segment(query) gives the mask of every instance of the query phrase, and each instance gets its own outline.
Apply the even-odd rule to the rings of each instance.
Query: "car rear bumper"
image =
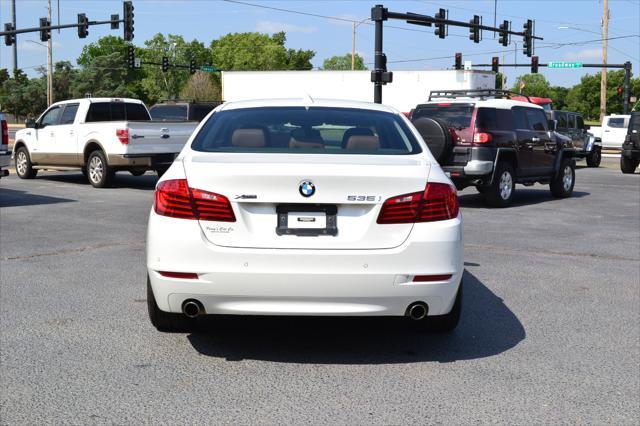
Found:
[[[6,168],[10,166],[12,157],[12,153],[9,151],[0,151],[0,168]]]
[[[159,154],[110,154],[108,157],[108,164],[112,167],[120,167],[124,168],[129,167],[133,168],[142,167],[146,167],[150,168],[156,166],[169,166],[174,160],[178,153],[163,153]]]
[[[228,248],[216,246],[208,242],[195,221],[166,218],[152,212],[149,221],[147,244],[147,267],[151,285],[159,308],[164,311],[181,312],[184,300],[195,299],[201,302],[207,314],[294,315],[403,316],[412,302],[426,302],[429,308],[428,315],[440,315],[450,311],[463,273],[462,227],[460,218],[438,222],[417,224],[408,239],[401,246],[390,249],[362,250],[311,250]],[[159,271],[197,273],[198,279],[179,279],[162,276]],[[450,278],[431,282],[413,282],[414,275],[450,275]]]

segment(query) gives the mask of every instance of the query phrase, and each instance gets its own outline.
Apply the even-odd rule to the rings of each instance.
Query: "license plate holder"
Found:
[[[310,236],[334,236],[338,234],[337,223],[337,208],[335,205],[313,204],[284,204],[276,206],[277,218],[276,235],[283,235]]]

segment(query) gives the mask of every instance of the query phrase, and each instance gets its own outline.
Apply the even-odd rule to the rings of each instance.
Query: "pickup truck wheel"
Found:
[[[88,158],[86,167],[87,169],[89,182],[96,188],[103,188],[111,186],[111,184],[115,174],[114,170],[108,166],[103,151],[97,150],[91,153]]]
[[[144,170],[129,170],[130,174],[137,177],[140,176],[144,175],[146,171]]]
[[[509,162],[499,162],[496,167],[493,181],[490,186],[486,188],[485,197],[488,204],[493,207],[497,207],[501,208],[506,207],[511,204],[515,188],[515,175],[513,167]]]
[[[32,179],[36,177],[38,170],[33,169],[32,165],[28,151],[26,147],[21,147],[16,151],[15,162],[16,172],[18,176],[22,179]]]
[[[429,316],[417,321],[413,320],[412,322],[414,327],[420,331],[434,333],[450,333],[457,327],[461,315],[463,294],[463,282],[461,281],[453,306],[450,312],[443,315]]]
[[[558,174],[550,183],[550,189],[553,196],[557,198],[566,198],[571,196],[575,182],[575,163],[569,158],[563,160]]]
[[[620,160],[620,166],[622,173],[626,174],[630,174],[634,173],[640,162],[640,160],[636,160],[631,158],[628,158],[623,155],[621,155]]]
[[[82,175],[86,178],[88,177],[87,168],[83,166],[82,168],[81,166],[81,171]]]
[[[586,157],[586,162],[588,167],[599,167],[599,166],[601,162],[601,150],[599,149],[594,149],[594,151]]]
[[[193,321],[181,314],[166,312],[159,309],[155,300],[148,276],[147,277],[147,305],[149,318],[151,323],[158,331],[165,332],[187,332],[193,324]]]

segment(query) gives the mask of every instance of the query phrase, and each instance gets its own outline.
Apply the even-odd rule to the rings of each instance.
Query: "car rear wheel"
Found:
[[[38,170],[33,169],[29,154],[27,148],[23,146],[18,149],[16,153],[15,160],[16,174],[22,179],[33,179],[37,174]]]
[[[416,329],[426,332],[437,333],[450,333],[458,326],[461,314],[463,294],[463,281],[461,281],[453,306],[450,312],[444,315],[428,316],[421,320],[415,321],[412,323]]]
[[[486,188],[485,195],[487,203],[491,206],[503,208],[511,204],[515,188],[515,175],[513,166],[507,162],[499,162],[496,167],[496,168],[493,180],[490,186]]]
[[[95,150],[89,155],[86,166],[88,179],[92,186],[96,188],[101,188],[110,187],[114,178],[115,172],[112,168],[108,166],[104,153],[99,150]]]
[[[594,149],[594,151],[586,157],[586,162],[588,167],[599,167],[599,166],[601,162],[601,150],[599,149]]]
[[[575,182],[575,163],[569,158],[563,160],[558,175],[550,182],[550,189],[553,196],[557,198],[566,198],[571,196]]]
[[[151,323],[158,331],[165,332],[187,332],[193,324],[193,321],[181,314],[171,313],[160,310],[156,302],[150,283],[149,277],[147,275],[147,305],[149,318]]]
[[[622,173],[626,174],[630,174],[634,173],[640,162],[640,160],[638,159],[634,159],[626,157],[623,155],[621,155],[620,162],[620,166]]]

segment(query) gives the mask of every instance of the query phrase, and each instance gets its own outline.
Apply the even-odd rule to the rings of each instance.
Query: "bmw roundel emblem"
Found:
[[[313,195],[315,192],[315,186],[312,181],[307,180],[300,182],[299,190],[300,194],[305,197],[309,197]]]

